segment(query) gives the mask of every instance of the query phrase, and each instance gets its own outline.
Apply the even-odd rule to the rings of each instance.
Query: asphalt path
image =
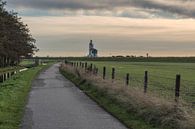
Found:
[[[21,125],[21,129],[128,129],[111,115],[105,111],[94,102],[79,89],[75,85],[65,78],[59,73],[59,64],[55,64],[48,69],[40,73],[40,75],[33,81],[32,88],[31,92],[30,92],[28,104],[26,106],[25,114]]]

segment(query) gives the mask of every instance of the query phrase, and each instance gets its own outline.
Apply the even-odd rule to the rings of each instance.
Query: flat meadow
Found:
[[[175,91],[175,85],[176,75],[179,74],[181,75],[181,81],[180,98],[185,101],[188,102],[194,106],[195,102],[195,63],[175,63],[153,62],[129,62],[107,61],[86,61],[88,62],[88,66],[92,63],[93,65],[99,69],[98,75],[103,77],[103,68],[105,65],[106,69],[106,78],[107,80],[111,79],[112,72],[112,68],[115,68],[115,81],[117,82],[124,83],[124,87],[125,86],[125,82],[126,74],[129,73],[130,75],[130,81],[129,86],[132,87],[137,87],[141,89],[139,90],[144,90],[144,75],[145,71],[148,71],[148,92],[150,92],[161,97],[163,97],[169,99],[174,99]]]

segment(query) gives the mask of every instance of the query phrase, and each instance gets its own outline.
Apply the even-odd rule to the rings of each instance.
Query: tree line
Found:
[[[27,25],[22,22],[20,17],[18,17],[17,13],[13,12],[14,11],[10,12],[5,9],[6,2],[0,0],[0,67],[5,67],[18,65],[19,62],[21,57],[29,57],[33,56],[34,52],[39,50],[37,48],[35,45],[36,40],[33,38]]]

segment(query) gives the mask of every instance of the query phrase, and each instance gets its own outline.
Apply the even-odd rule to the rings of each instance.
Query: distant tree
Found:
[[[123,58],[125,56],[119,55],[115,57],[119,58]]]
[[[10,12],[6,11],[4,7],[6,3],[1,0],[0,1],[0,65],[1,67],[5,67],[11,65],[17,65],[19,61],[20,57],[24,57],[31,56],[33,55],[35,51],[38,51],[37,47],[35,45],[35,40],[30,33],[30,32],[27,26],[22,22],[20,17],[17,16],[17,13],[13,12]]]

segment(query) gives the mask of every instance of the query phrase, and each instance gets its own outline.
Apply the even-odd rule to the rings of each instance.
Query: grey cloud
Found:
[[[178,16],[195,18],[195,1],[191,0],[8,0],[8,4],[17,7],[35,8],[42,9],[56,9],[83,10],[107,10],[111,11],[117,8],[133,8],[131,7],[139,8],[146,11],[146,13],[152,13],[152,12],[147,10],[154,9],[160,11],[162,11],[170,13],[177,14]],[[132,12],[125,12],[120,16],[132,16]],[[163,15],[161,12],[159,15]],[[141,17],[146,17],[144,16],[143,16]]]
[[[68,9],[77,10],[82,9],[89,10],[98,9],[102,9],[109,8],[108,2],[102,2],[90,0],[58,0],[9,0],[8,3],[9,4],[16,6],[22,7],[26,7],[42,9]]]
[[[155,9],[162,10],[166,12],[169,12],[184,16],[185,17],[195,17],[195,1],[189,0],[143,0],[142,2],[138,0],[136,1],[138,2],[135,2],[136,0],[134,1],[134,5],[140,7],[151,9]],[[191,5],[190,7],[188,6]]]

